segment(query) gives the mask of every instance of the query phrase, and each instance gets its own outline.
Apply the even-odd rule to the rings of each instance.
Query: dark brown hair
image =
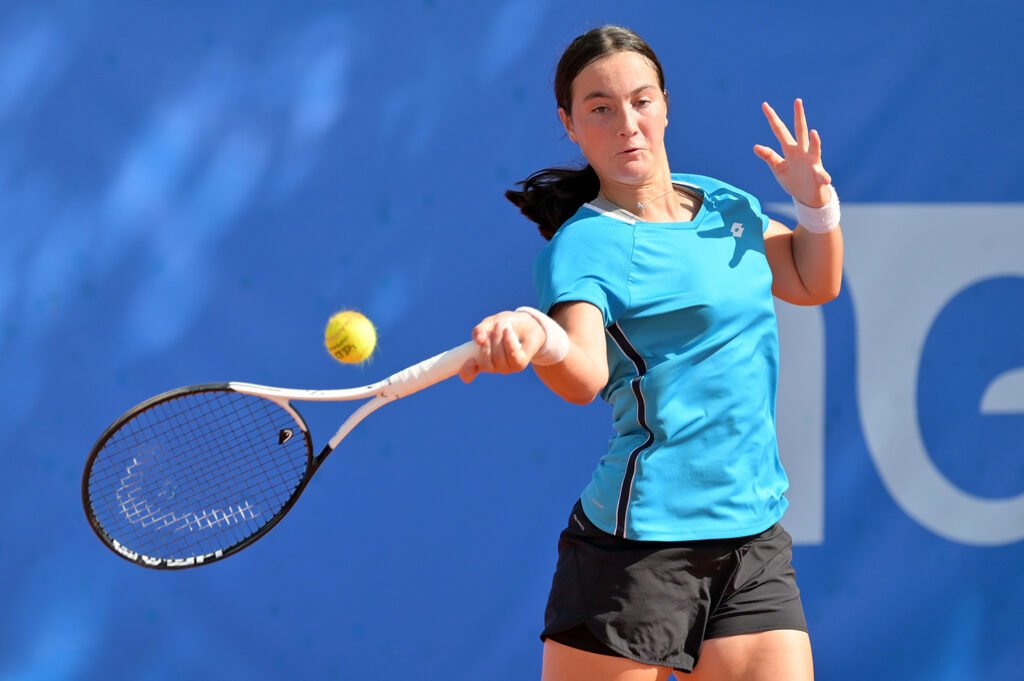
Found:
[[[539,225],[539,230],[544,239],[550,239],[561,225],[573,215],[583,203],[596,197],[599,190],[599,178],[589,163],[581,168],[548,168],[535,172],[516,185],[522,189],[505,191],[506,198],[518,207],[525,216]],[[594,61],[615,53],[632,51],[644,56],[657,72],[660,90],[665,91],[664,74],[660,63],[650,46],[634,32],[624,27],[607,25],[592,30],[575,38],[562,55],[555,72],[554,91],[557,105],[571,115],[573,82],[582,70]]]

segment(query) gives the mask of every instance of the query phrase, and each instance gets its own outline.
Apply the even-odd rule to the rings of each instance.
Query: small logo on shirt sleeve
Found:
[[[742,223],[737,222],[732,224],[731,231],[732,235],[736,238],[741,238],[744,232],[744,228]]]

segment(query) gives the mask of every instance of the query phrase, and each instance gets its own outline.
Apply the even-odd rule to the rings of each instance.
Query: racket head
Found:
[[[312,442],[304,419],[287,401],[236,392],[225,382],[180,388],[157,395],[129,410],[103,432],[89,454],[82,480],[82,502],[91,527],[106,546],[126,560],[153,569],[180,569],[209,564],[242,550],[267,533],[292,508],[314,471]]]

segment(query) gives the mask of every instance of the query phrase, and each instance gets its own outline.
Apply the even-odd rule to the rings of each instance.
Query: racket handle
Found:
[[[478,347],[474,341],[469,341],[394,374],[383,381],[378,394],[386,398],[397,399],[409,395],[456,375],[467,361],[477,357]]]
[[[371,413],[385,404],[428,387],[457,374],[467,360],[477,357],[478,347],[475,342],[471,341],[420,362],[368,387],[376,393],[376,397],[365,403],[346,420],[314,461],[314,469],[318,467],[358,423]]]

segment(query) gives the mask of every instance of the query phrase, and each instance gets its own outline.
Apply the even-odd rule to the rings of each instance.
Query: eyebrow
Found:
[[[580,101],[584,102],[596,98],[612,98],[612,96],[603,91],[597,90],[589,93]],[[647,88],[654,88],[655,86],[650,84],[646,84],[636,88],[630,93],[630,96],[634,96]]]

